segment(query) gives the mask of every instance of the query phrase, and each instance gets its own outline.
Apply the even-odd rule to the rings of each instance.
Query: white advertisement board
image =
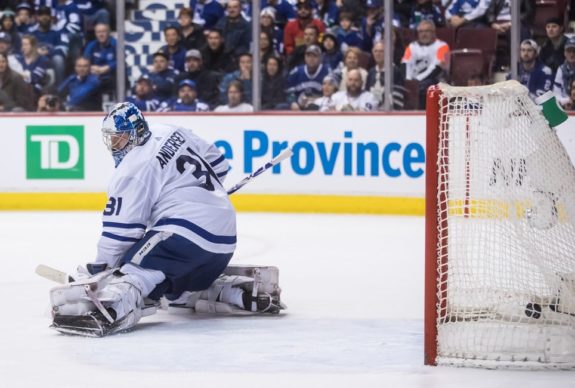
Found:
[[[423,197],[425,180],[425,118],[424,114],[400,115],[317,114],[281,115],[276,114],[230,115],[198,114],[194,115],[167,115],[151,114],[147,116],[152,131],[155,123],[167,123],[186,127],[219,146],[230,161],[232,168],[225,184],[229,187],[262,165],[287,146],[294,150],[293,156],[242,189],[242,193],[274,194],[357,195],[404,197]],[[3,116],[3,151],[0,155],[0,163],[3,173],[0,182],[0,192],[104,192],[109,178],[114,169],[112,159],[102,142],[100,133],[101,115],[60,115],[54,116]],[[572,158],[575,154],[575,118],[560,126],[559,133]]]

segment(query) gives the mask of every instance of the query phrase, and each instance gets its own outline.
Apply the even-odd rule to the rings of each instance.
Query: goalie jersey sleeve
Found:
[[[114,267],[132,245],[141,239],[147,230],[168,231],[182,236],[208,251],[216,253],[231,253],[235,250],[236,236],[235,211],[222,184],[228,170],[228,162],[217,148],[186,129],[168,126],[152,127],[152,136],[144,145],[138,146],[129,152],[114,172],[108,190],[108,202],[103,214],[103,230],[99,241],[96,261]]]

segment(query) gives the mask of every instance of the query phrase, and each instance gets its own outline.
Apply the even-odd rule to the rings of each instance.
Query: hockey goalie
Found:
[[[143,317],[155,313],[161,297],[173,306],[193,309],[197,312],[222,313],[261,313],[276,314],[285,307],[281,302],[277,267],[229,266],[236,244],[236,226],[235,211],[222,184],[228,171],[228,163],[218,149],[186,129],[178,126],[157,125],[151,128],[138,108],[130,103],[119,103],[105,116],[102,126],[103,140],[113,157],[116,167],[108,188],[108,202],[103,213],[103,229],[99,242],[95,261],[79,268],[71,283],[51,289],[50,294],[54,328],[60,332],[98,337],[130,329]]]

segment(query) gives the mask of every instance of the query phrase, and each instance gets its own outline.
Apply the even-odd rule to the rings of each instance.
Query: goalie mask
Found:
[[[107,116],[103,119],[102,130],[103,140],[114,159],[116,168],[131,149],[136,146],[144,144],[149,138],[151,134],[148,125],[141,112],[134,104],[127,102],[117,104]]]

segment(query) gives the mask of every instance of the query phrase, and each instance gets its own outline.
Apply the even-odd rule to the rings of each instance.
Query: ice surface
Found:
[[[424,367],[422,363],[423,259],[423,218],[408,217],[278,214],[238,214],[239,244],[233,263],[275,265],[279,267],[283,298],[289,309],[285,315],[268,317],[202,317],[185,314],[171,315],[164,311],[143,319],[137,329],[129,333],[98,339],[66,336],[49,329],[48,289],[54,284],[33,274],[35,266],[41,262],[71,272],[77,264],[92,260],[101,225],[100,214],[91,212],[62,213],[0,212],[0,242],[2,250],[0,293],[3,302],[0,323],[0,387],[135,387],[312,387],[316,388],[361,387],[533,387],[575,387],[575,374],[568,372],[533,372]]]

